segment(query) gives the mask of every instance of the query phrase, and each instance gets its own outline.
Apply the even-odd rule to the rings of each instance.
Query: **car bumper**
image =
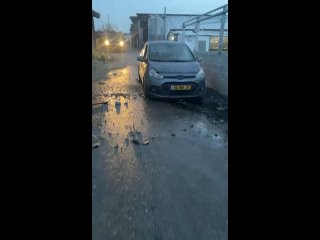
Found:
[[[149,85],[147,83],[148,95],[155,98],[168,98],[172,99],[179,98],[200,98],[205,96],[207,88],[206,79],[197,80],[193,79],[185,81],[178,80],[174,79],[163,79],[159,80],[155,80],[151,81]],[[191,90],[171,90],[171,85],[191,85]]]

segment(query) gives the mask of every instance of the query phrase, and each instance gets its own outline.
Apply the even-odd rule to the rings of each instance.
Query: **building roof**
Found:
[[[132,23],[133,23],[137,22],[138,18],[138,16],[130,16],[130,19]]]
[[[203,14],[166,14],[166,16],[203,16]],[[140,16],[141,14],[141,16],[148,15],[164,15],[164,13],[136,13],[136,15]]]
[[[93,9],[92,12],[93,17],[98,18],[100,18],[101,15],[99,15],[101,14],[95,11]]]

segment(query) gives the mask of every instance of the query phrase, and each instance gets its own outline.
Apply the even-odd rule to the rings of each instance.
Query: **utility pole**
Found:
[[[108,18],[108,31],[110,31],[110,27],[109,18],[109,14],[107,14]]]
[[[223,13],[221,17],[220,31],[219,38],[218,50],[218,54],[221,54],[222,49],[223,51],[223,46],[224,30],[226,15],[226,13]],[[227,7],[225,7],[224,6],[223,11],[226,11],[227,9]]]
[[[166,7],[164,7],[164,40],[166,40]]]
[[[196,33],[195,37],[195,41],[194,52],[197,58],[198,56],[198,52],[199,36],[200,27],[199,24],[199,18],[197,18],[197,22],[195,24],[195,33]]]

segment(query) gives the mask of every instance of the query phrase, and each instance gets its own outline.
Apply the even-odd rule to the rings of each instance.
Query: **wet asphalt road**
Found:
[[[92,100],[93,104],[100,102],[109,102],[105,104],[92,105],[92,124],[93,143],[99,143],[100,147],[92,149],[92,235],[94,240],[111,239],[227,239],[228,219],[228,196],[227,191],[228,187],[227,174],[228,162],[227,147],[228,143],[227,132],[227,117],[226,100],[216,95],[208,96],[202,105],[188,101],[162,101],[148,100],[143,97],[141,84],[137,81],[137,51],[130,50],[126,53],[111,54],[117,59],[110,67],[121,67],[114,70],[102,63],[97,64],[93,71]],[[133,138],[140,142],[139,146],[132,142]],[[116,106],[117,99],[121,104]]]

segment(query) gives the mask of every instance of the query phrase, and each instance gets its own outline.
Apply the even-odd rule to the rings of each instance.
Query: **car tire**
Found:
[[[149,98],[149,96],[145,85],[145,81],[144,79],[142,83],[143,91],[145,98]]]

